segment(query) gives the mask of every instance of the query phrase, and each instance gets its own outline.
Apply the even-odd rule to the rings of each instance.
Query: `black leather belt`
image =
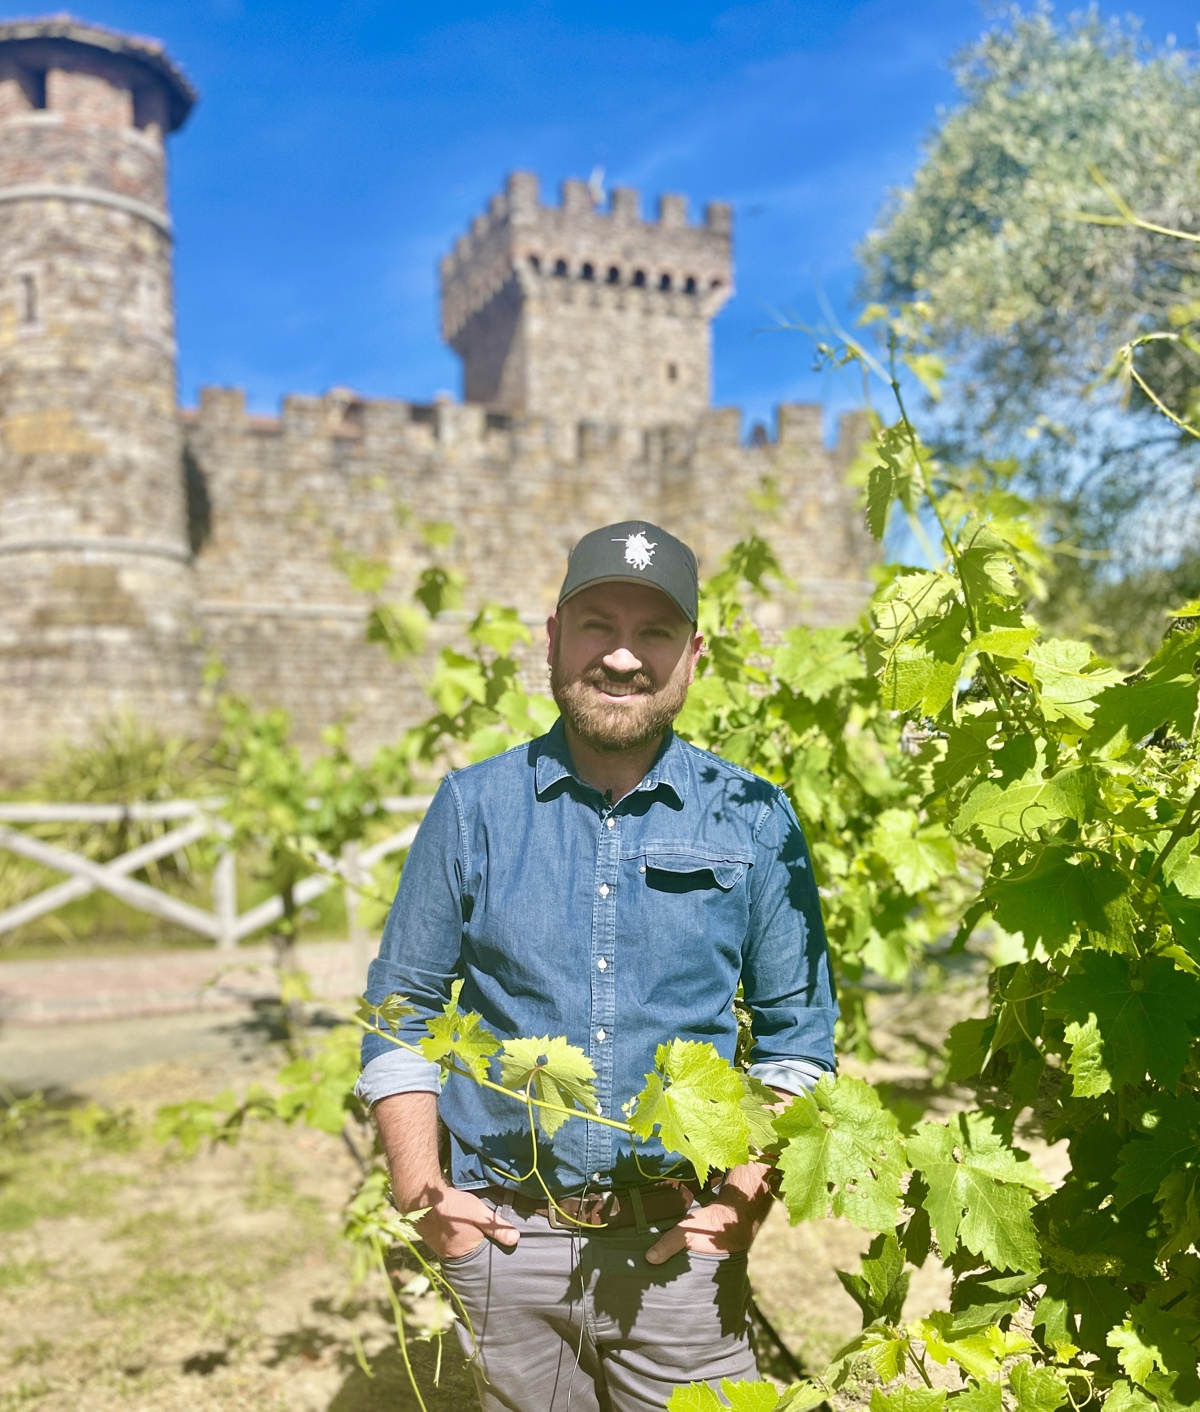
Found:
[[[544,1216],[555,1229],[573,1229],[580,1226],[616,1229],[632,1226],[647,1226],[663,1221],[680,1219],[697,1199],[691,1188],[677,1183],[659,1183],[651,1185],[608,1191],[599,1191],[581,1196],[555,1198],[555,1204],[500,1187],[488,1187],[485,1194],[499,1205],[509,1205],[521,1216]]]

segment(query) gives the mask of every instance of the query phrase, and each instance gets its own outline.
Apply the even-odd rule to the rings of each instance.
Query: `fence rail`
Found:
[[[154,862],[179,853],[205,837],[228,838],[229,830],[219,812],[222,798],[117,804],[0,803],[0,848],[68,877],[0,912],[0,936],[98,890],[106,892],[128,906],[210,939],[220,951],[234,950],[241,940],[271,925],[283,916],[283,898],[277,894],[240,913],[238,909],[236,855],[222,847],[212,876],[213,908],[210,912],[131,876]],[[338,857],[316,854],[317,870],[302,879],[293,891],[297,905],[305,905],[337,885],[344,889],[351,940],[360,940],[359,897],[370,869],[379,861],[410,846],[419,825],[412,823],[366,846],[348,844]],[[46,841],[14,826],[54,823],[118,823],[122,822],[165,822],[178,826],[103,863]],[[386,797],[379,805],[382,814],[424,813],[433,796]]]

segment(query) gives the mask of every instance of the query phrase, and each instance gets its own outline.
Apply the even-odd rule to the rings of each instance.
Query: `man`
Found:
[[[399,991],[417,1008],[400,1033],[414,1043],[462,978],[461,1004],[501,1038],[563,1036],[590,1055],[601,1114],[620,1119],[622,1106],[643,1087],[658,1045],[675,1037],[707,1041],[732,1060],[738,1031],[732,1005],[739,980],[754,1023],[753,1073],[787,1099],[833,1067],[835,1004],[816,889],[799,823],[780,789],[682,741],[672,731],[704,646],[697,625],[697,565],[691,550],[661,529],[640,520],[597,529],[576,544],[548,631],[552,689],[562,718],[546,736],[445,778],[409,854],[367,991],[373,1001]],[[575,1118],[535,1142],[538,1172],[559,1203],[552,1209],[531,1170],[534,1145],[524,1107],[453,1074],[439,1096],[438,1068],[368,1035],[359,1092],[372,1106],[389,1158],[395,1202],[403,1211],[429,1207],[419,1227],[471,1318],[461,1329],[485,1412],[628,1412],[663,1408],[675,1385],[757,1376],[747,1334],[746,1253],[771,1204],[764,1165],[746,1163],[706,1190],[656,1143],[634,1146],[616,1129]],[[438,1110],[450,1133],[450,1179],[438,1164]]]

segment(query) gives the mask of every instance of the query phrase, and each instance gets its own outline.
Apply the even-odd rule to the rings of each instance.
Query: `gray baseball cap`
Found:
[[[696,556],[688,546],[662,529],[644,520],[632,520],[611,525],[590,532],[577,543],[570,553],[566,575],[558,599],[559,606],[584,588],[597,583],[627,581],[647,583],[663,592],[678,606],[688,620],[695,625],[698,614],[698,570]]]

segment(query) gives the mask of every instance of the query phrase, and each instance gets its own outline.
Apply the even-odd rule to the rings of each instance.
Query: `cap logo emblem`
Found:
[[[642,572],[650,566],[657,544],[651,543],[643,532],[637,531],[623,540],[625,547],[624,557],[625,562]],[[612,542],[623,542],[620,538]]]

